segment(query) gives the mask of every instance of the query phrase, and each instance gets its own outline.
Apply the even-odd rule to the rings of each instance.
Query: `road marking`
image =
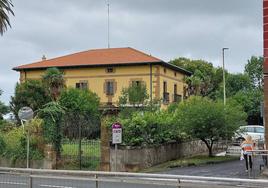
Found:
[[[28,185],[26,183],[22,183],[14,182],[0,182],[0,184],[4,184],[17,185]]]
[[[59,188],[77,188],[75,187],[62,186],[50,185],[42,184],[38,186],[43,187]]]

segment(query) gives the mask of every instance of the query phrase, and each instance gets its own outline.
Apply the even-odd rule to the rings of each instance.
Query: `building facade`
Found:
[[[190,76],[191,73],[179,67],[172,65],[152,56],[131,48],[110,48],[108,49],[99,49],[86,51],[51,59],[44,59],[39,62],[24,65],[13,68],[15,70],[20,72],[20,82],[23,82],[27,79],[40,79],[47,68],[53,67],[57,67],[64,73],[65,83],[67,87],[72,87],[82,89],[88,89],[96,93],[100,98],[101,104],[117,105],[119,97],[123,88],[129,87],[132,84],[146,84],[147,92],[151,100],[157,99],[162,100],[164,105],[181,100],[186,96],[186,85],[184,81],[186,76]]]

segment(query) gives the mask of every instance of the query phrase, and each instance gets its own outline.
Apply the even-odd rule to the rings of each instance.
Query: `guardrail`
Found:
[[[16,188],[19,187],[31,188],[44,187],[67,188],[84,188],[88,187],[101,188],[116,188],[131,187],[135,188],[140,187],[148,188],[157,186],[158,187],[182,187],[202,188],[200,187],[212,188],[247,187],[268,187],[268,180],[258,179],[248,179],[228,178],[212,177],[192,176],[176,175],[158,174],[136,173],[110,172],[81,171],[52,170],[26,169],[6,168],[0,168],[0,187]]]
[[[255,173],[256,175],[256,172],[254,172],[254,167],[256,160],[257,157],[260,156],[261,156],[263,161],[262,165],[263,169],[266,165],[267,167],[267,160],[268,154],[268,150],[254,150],[250,151],[246,151],[252,156],[253,169],[252,173],[249,169],[248,173],[248,177],[252,177],[254,178],[256,177]],[[248,162],[249,165],[249,158],[247,158]],[[260,165],[260,169],[261,171],[261,167]],[[256,171],[256,168],[255,169]]]

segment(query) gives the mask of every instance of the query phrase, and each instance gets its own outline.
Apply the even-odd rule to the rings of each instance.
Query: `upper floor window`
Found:
[[[77,83],[76,83],[75,87],[78,89],[80,89],[87,90],[88,88],[88,81],[81,81]]]
[[[108,67],[106,70],[107,73],[113,73],[114,72],[114,68],[112,67]]]
[[[164,73],[166,73],[166,68],[164,68]]]
[[[132,86],[141,86],[142,82],[143,81],[137,80],[133,81],[132,82]]]
[[[174,74],[175,78],[177,75],[177,73],[175,71]]]
[[[107,81],[105,85],[106,89],[105,87],[106,91],[106,95],[114,95],[114,90],[115,90],[114,86],[114,82],[112,81]]]

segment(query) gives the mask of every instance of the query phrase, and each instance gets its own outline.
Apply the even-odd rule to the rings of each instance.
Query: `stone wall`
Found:
[[[26,160],[17,160],[14,162],[13,160],[2,157],[0,157],[0,165],[1,167],[18,168],[26,168]],[[45,162],[46,164],[45,160],[36,160],[32,161],[31,159],[30,164],[30,168],[43,169],[45,168]]]
[[[184,157],[196,156],[197,155],[206,154],[208,151],[206,146],[203,142],[199,141],[188,141],[190,142],[181,143],[173,142],[161,145],[162,146],[156,146],[147,148],[129,147],[119,147],[116,153],[113,146],[110,150],[110,163],[111,171],[134,172],[143,169],[172,160],[178,159]],[[223,151],[226,147],[222,144],[218,143],[214,145],[214,151]],[[117,161],[117,165],[116,167],[115,161]]]

